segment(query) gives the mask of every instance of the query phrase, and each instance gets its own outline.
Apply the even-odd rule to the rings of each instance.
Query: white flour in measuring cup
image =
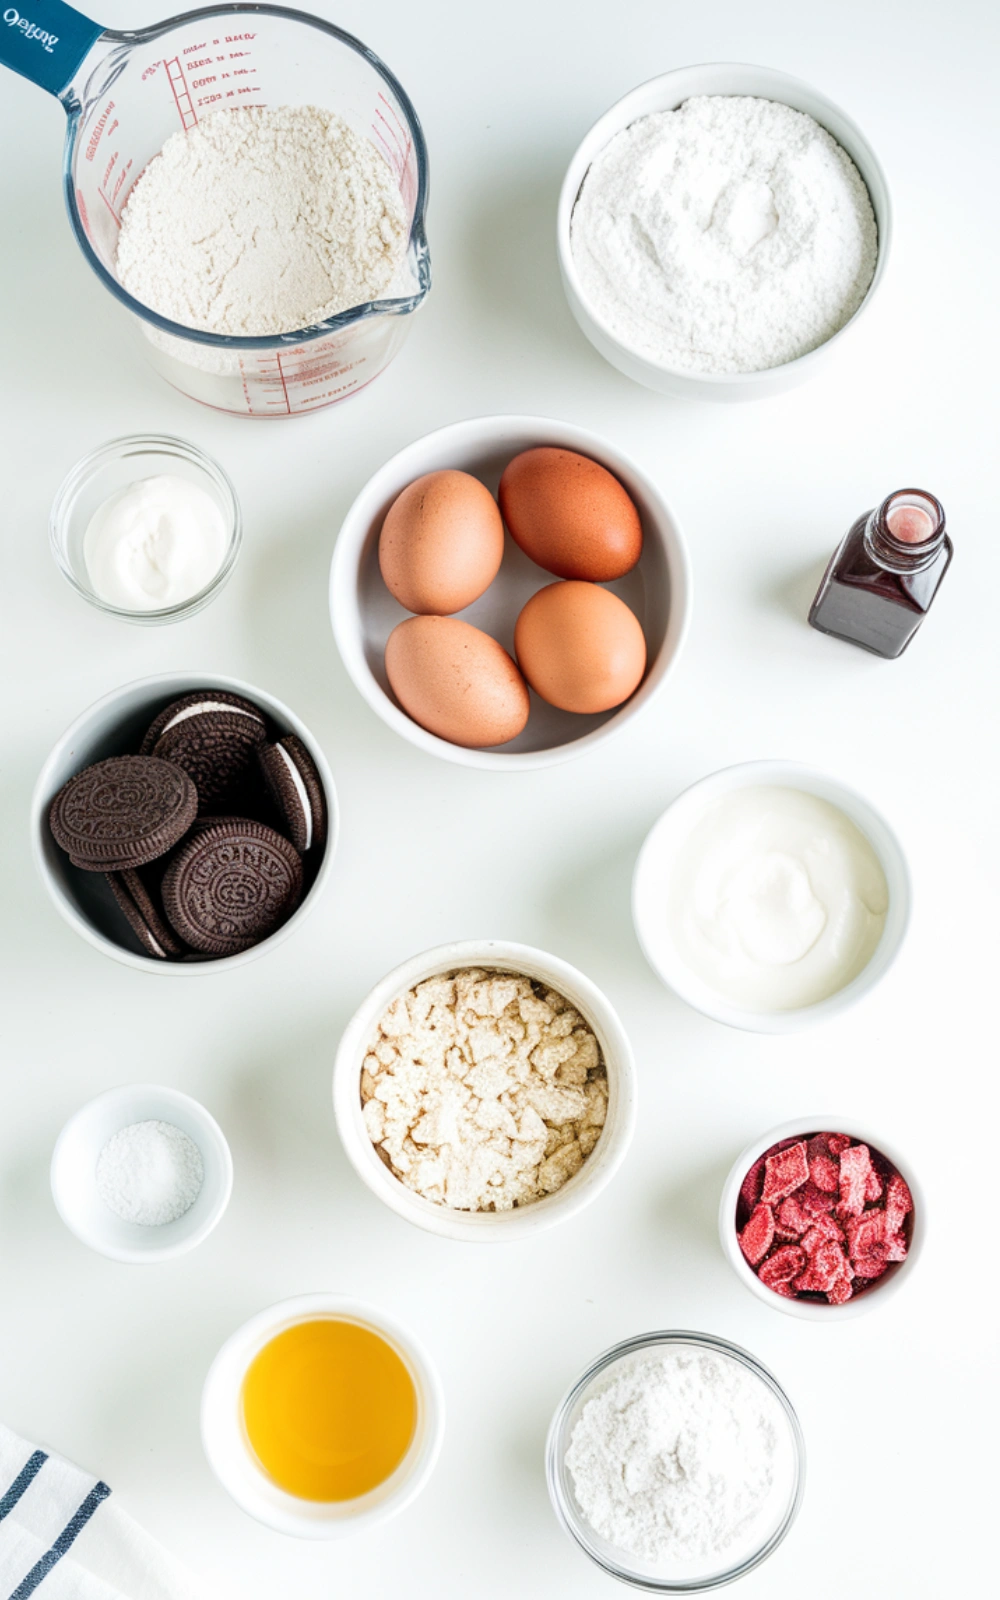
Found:
[[[235,337],[279,335],[305,328],[345,310],[377,299],[389,287],[406,251],[407,222],[396,179],[380,152],[334,113],[312,106],[244,107],[212,113],[191,129],[173,134],[136,183],[122,214],[117,260],[120,282],[138,301],[183,326]],[[184,343],[182,359],[212,367],[224,353]]]

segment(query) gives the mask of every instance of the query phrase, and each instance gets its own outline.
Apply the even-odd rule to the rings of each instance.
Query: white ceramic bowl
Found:
[[[479,940],[447,944],[418,954],[389,973],[367,996],[344,1031],[334,1065],[333,1094],[337,1128],[347,1156],[364,1183],[398,1215],[434,1234],[461,1241],[500,1242],[534,1234],[574,1215],[595,1200],[621,1165],[634,1133],[636,1084],[632,1049],[619,1018],[600,990],[576,968],[549,954],[514,942]],[[407,1188],[379,1158],[364,1125],[360,1093],[360,1073],[382,1013],[394,999],[429,977],[467,967],[481,967],[522,974],[543,982],[570,1001],[593,1029],[602,1050],[610,1090],[607,1119],[599,1141],[579,1171],[557,1192],[529,1205],[504,1212],[463,1212],[429,1201]]]
[[[775,1310],[803,1320],[823,1323],[840,1322],[866,1313],[898,1291],[909,1278],[922,1251],[926,1233],[925,1197],[907,1162],[878,1134],[858,1125],[854,1118],[825,1114],[821,1116],[798,1117],[778,1125],[748,1145],[737,1158],[724,1185],[719,1210],[719,1232],[723,1251],[738,1278],[756,1297]],[[913,1201],[912,1235],[905,1261],[890,1265],[885,1274],[860,1295],[840,1305],[784,1298],[762,1283],[741,1252],[736,1229],[736,1209],[740,1187],[750,1167],[769,1148],[782,1139],[819,1132],[842,1132],[880,1152],[895,1166],[908,1185]]]
[[[498,770],[536,768],[569,759],[602,742],[653,700],[681,651],[690,616],[691,582],[681,528],[655,485],[627,456],[598,436],[574,425],[534,417],[496,416],[457,423],[421,438],[390,459],[368,482],[348,512],[337,539],[331,567],[330,604],[334,634],[347,671],[363,696],[385,723],[422,750],[463,765]],[[422,474],[448,468],[464,470],[480,478],[494,494],[504,467],[519,451],[545,445],[566,448],[596,459],[621,481],[640,512],[644,537],[643,553],[635,570],[609,586],[638,615],[647,641],[648,663],[643,683],[624,706],[599,715],[583,716],[557,710],[532,693],[530,719],[523,733],[502,747],[490,750],[465,749],[425,731],[403,711],[390,690],[384,667],[384,645],[393,628],[409,615],[387,591],[378,568],[378,537],[387,511],[401,490]],[[531,594],[555,580],[526,556],[507,535],[502,570],[483,596],[459,616],[496,637],[512,655],[515,619]]]
[[[51,1189],[56,1207],[65,1224],[83,1243],[108,1258],[129,1263],[152,1263],[183,1255],[205,1239],[221,1219],[230,1199],[233,1171],[229,1145],[215,1120],[199,1103],[179,1091],[155,1085],[128,1085],[108,1091],[81,1107],[62,1129],[54,1148],[50,1170]],[[160,1226],[146,1226],[122,1220],[102,1201],[97,1188],[97,1163],[104,1146],[121,1128],[147,1120],[170,1123],[189,1136],[200,1150],[205,1178],[197,1199],[188,1211],[174,1221]]]
[[[679,397],[729,401],[753,399],[790,389],[814,374],[869,305],[885,274],[891,242],[892,220],[890,196],[885,172],[867,139],[849,116],[820,92],[795,77],[767,68],[741,63],[708,63],[675,70],[649,80],[623,97],[590,129],[570,162],[561,191],[557,223],[557,248],[564,289],[576,322],[600,354],[626,376],[652,389]],[[754,373],[703,375],[673,369],[653,362],[622,343],[600,318],[584,293],[573,258],[570,237],[571,218],[583,181],[593,161],[617,133],[649,113],[675,109],[693,95],[745,95],[773,100],[810,115],[832,135],[854,161],[868,189],[878,229],[878,255],[874,276],[861,306],[839,332],[815,350],[780,366]]]
[[[91,945],[124,964],[146,972],[203,976],[243,965],[285,940],[300,924],[322,894],[332,868],[338,833],[338,809],[334,781],[321,747],[303,723],[280,700],[240,680],[213,673],[184,673],[159,674],[118,688],[85,710],[57,741],[38,778],[31,803],[31,835],[33,856],[43,882],[60,915]],[[155,715],[173,699],[201,689],[228,691],[255,702],[284,733],[294,733],[306,747],[323,783],[328,813],[327,837],[323,856],[314,879],[292,917],[266,939],[244,952],[212,961],[164,961],[142,953],[137,940],[133,940],[102,873],[78,870],[53,840],[47,819],[51,801],[68,779],[92,763],[114,755],[137,752],[142,735]]]
[[[206,1457],[220,1483],[242,1509],[267,1526],[286,1535],[308,1539],[335,1539],[387,1521],[411,1502],[426,1484],[439,1454],[444,1432],[444,1399],[437,1373],[421,1346],[394,1319],[343,1296],[325,1293],[297,1296],[262,1311],[237,1330],[222,1347],[206,1378],[201,1404],[201,1434]],[[276,1486],[251,1456],[241,1414],[241,1388],[248,1367],[261,1348],[278,1334],[296,1323],[328,1316],[361,1324],[383,1337],[406,1365],[417,1394],[417,1423],[411,1447],[393,1474],[380,1486],[355,1500],[340,1502],[311,1502],[291,1495]]]
[[[907,930],[911,906],[911,887],[908,867],[899,840],[883,816],[855,789],[817,770],[788,761],[768,760],[735,765],[712,774],[686,789],[657,820],[640,850],[633,877],[632,910],[636,935],[649,963],[662,981],[697,1011],[729,1026],[762,1033],[789,1033],[826,1020],[851,1007],[878,983],[895,960]],[[867,965],[848,985],[816,1004],[789,1010],[760,1013],[729,1005],[683,961],[671,939],[663,909],[665,888],[676,856],[709,803],[739,788],[769,786],[797,789],[820,798],[840,809],[869,840],[883,868],[889,893],[888,911],[881,938]]]

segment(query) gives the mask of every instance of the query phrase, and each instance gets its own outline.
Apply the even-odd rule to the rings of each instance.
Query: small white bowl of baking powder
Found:
[[[233,1167],[229,1146],[217,1122],[199,1102],[172,1088],[140,1084],[114,1088],[85,1104],[67,1122],[55,1143],[50,1170],[52,1196],[61,1218],[78,1239],[102,1255],[125,1263],[154,1263],[187,1253],[211,1234],[227,1207],[232,1189]]]
[[[601,355],[627,376],[649,388],[683,398],[743,401],[786,390],[812,376],[870,304],[885,274],[892,232],[891,202],[885,173],[867,138],[847,114],[813,87],[779,71],[747,64],[713,63],[683,68],[656,77],[623,97],[591,128],[571,160],[560,195],[557,226],[558,255],[565,293],[577,323]],[[672,361],[657,350],[670,326],[669,306],[659,318],[644,318],[641,303],[631,307],[639,316],[627,315],[620,292],[624,277],[619,270],[606,277],[605,289],[574,250],[574,227],[582,221],[581,192],[614,139],[627,130],[635,140],[640,121],[702,97],[747,97],[805,114],[829,134],[852,161],[868,194],[877,231],[877,249],[869,284],[846,298],[849,313],[834,332],[817,304],[816,345],[791,359],[779,354],[775,364],[761,362],[760,370],[712,370],[713,360],[701,371],[692,359]],[[695,207],[701,197],[711,212],[700,235],[691,239],[690,271],[716,271],[719,257],[704,244],[717,219],[736,255],[750,265],[770,229],[794,225],[794,199],[783,194],[771,197],[757,180],[723,184],[711,208],[713,173],[703,173],[686,200]],[[656,270],[656,239],[632,240],[637,260],[629,281],[648,282]],[[845,231],[838,224],[818,266],[822,267]],[[691,308],[677,310],[677,319],[687,327]],[[621,192],[621,174],[609,177],[615,194]],[[801,250],[794,248],[789,252],[798,273]],[[735,332],[742,333],[748,318],[736,317]],[[632,233],[639,232],[641,217],[632,217]],[[844,224],[849,233],[856,218],[846,214]],[[753,284],[753,299],[760,303],[760,284]],[[621,241],[622,229],[610,230]]]

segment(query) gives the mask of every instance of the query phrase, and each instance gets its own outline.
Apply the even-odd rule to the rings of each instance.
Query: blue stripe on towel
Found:
[[[49,1456],[41,1450],[35,1450],[22,1470],[6,1492],[0,1499],[0,1520],[7,1516],[23,1495]]]
[[[100,1505],[112,1493],[105,1483],[99,1481],[90,1492],[50,1549],[36,1564],[12,1593],[8,1600],[26,1600],[34,1591],[66,1552]]]

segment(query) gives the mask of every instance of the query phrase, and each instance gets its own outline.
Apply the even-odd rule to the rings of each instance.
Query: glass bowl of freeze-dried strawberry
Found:
[[[858,1314],[881,1302],[909,1276],[922,1245],[924,1224],[923,1201],[910,1170],[881,1137],[871,1136],[848,1119],[814,1118],[781,1125],[751,1144],[736,1161],[724,1188],[720,1212],[720,1235],[727,1258],[745,1285],[773,1308],[807,1319],[822,1320]]]

